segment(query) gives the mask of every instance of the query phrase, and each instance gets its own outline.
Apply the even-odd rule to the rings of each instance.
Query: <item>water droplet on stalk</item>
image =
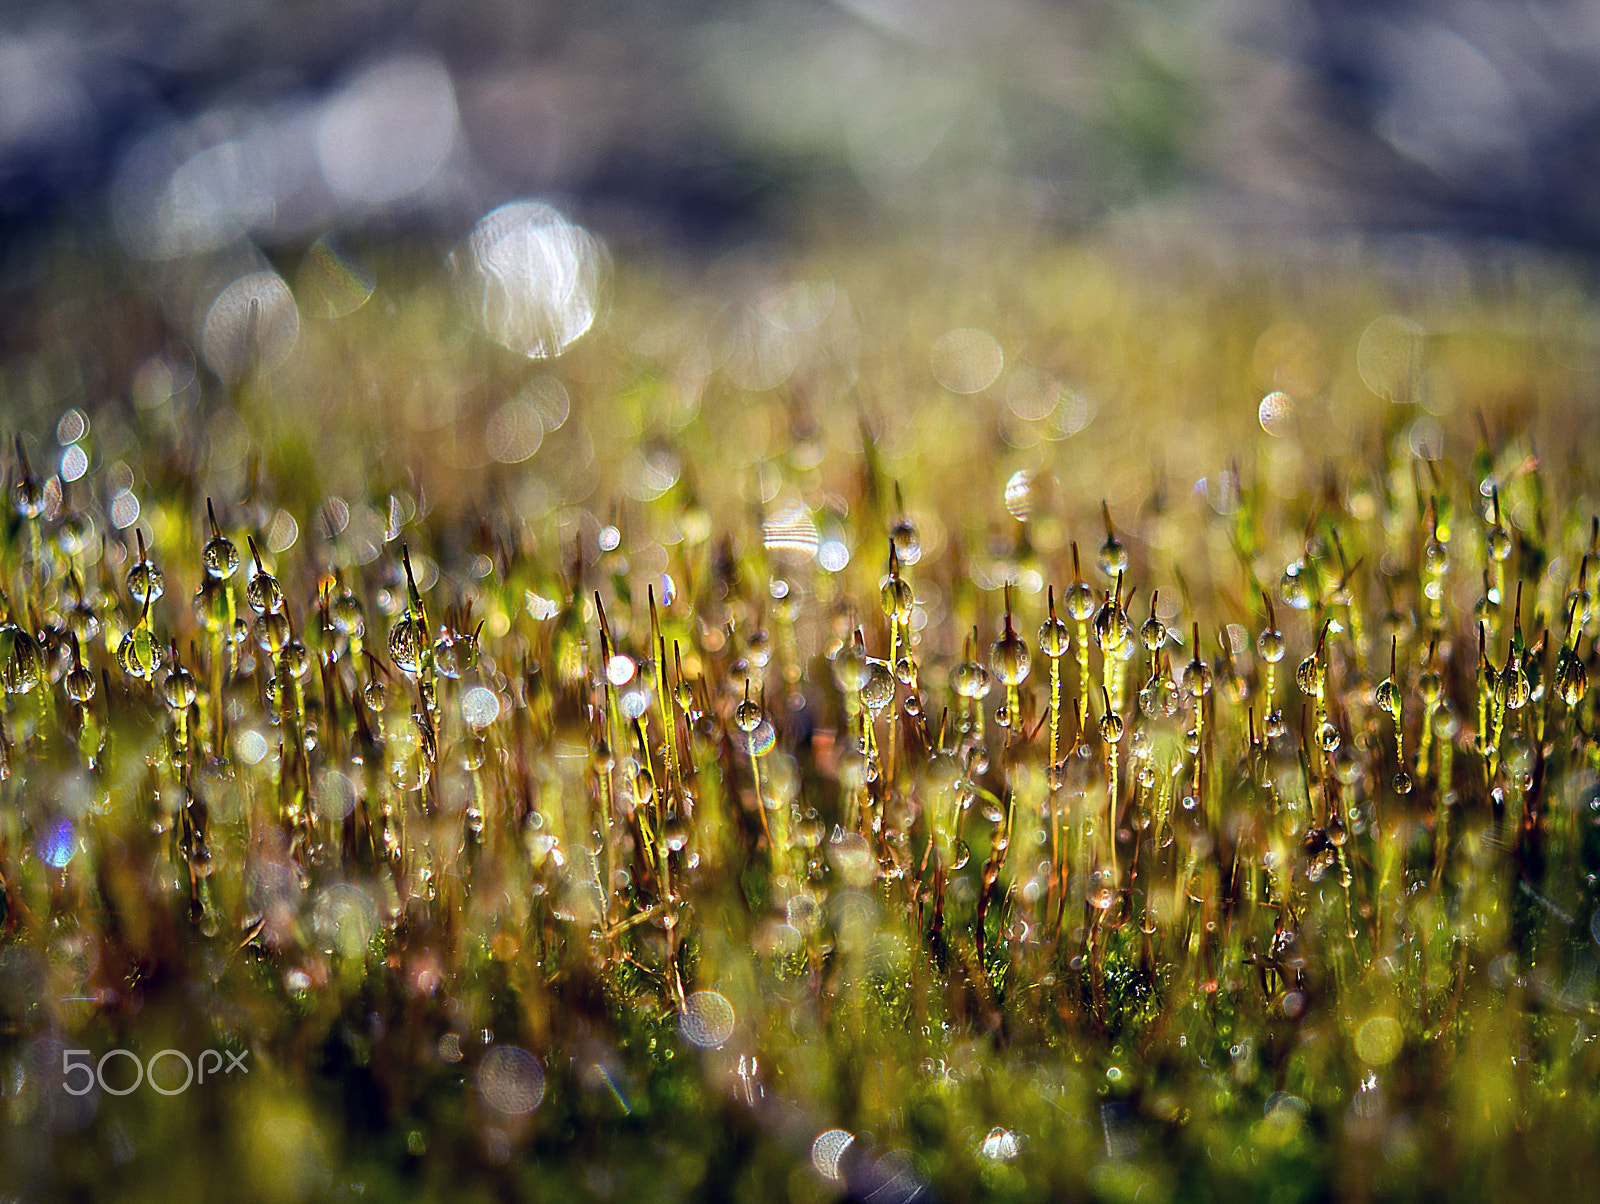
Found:
[[[1587,672],[1582,662],[1573,650],[1563,647],[1558,657],[1556,672],[1556,682],[1564,703],[1569,708],[1577,708],[1582,701],[1587,691]]]
[[[280,673],[286,673],[295,678],[304,678],[309,671],[310,665],[309,654],[304,644],[297,639],[291,638],[283,647],[278,658],[278,668]]]
[[[150,559],[143,559],[132,566],[127,574],[126,583],[130,595],[140,606],[157,601],[164,594],[164,578],[160,569]]]
[[[880,589],[882,609],[886,616],[901,624],[910,623],[914,606],[913,592],[909,583],[896,574],[885,578]]]
[[[870,668],[864,651],[853,639],[843,647],[834,658],[833,670],[836,682],[842,691],[853,693],[859,691],[866,683],[870,674]]]
[[[1307,579],[1307,567],[1303,561],[1295,561],[1287,567],[1280,582],[1280,595],[1285,603],[1295,610],[1305,610],[1311,607],[1313,599]]]
[[[162,686],[163,694],[168,706],[175,711],[185,710],[194,703],[197,693],[195,677],[179,664],[168,674]]]
[[[233,576],[239,567],[240,559],[238,550],[231,540],[219,535],[212,538],[204,546],[202,553],[203,568],[208,577],[218,580],[225,580]]]
[[[1302,661],[1296,671],[1296,683],[1301,692],[1312,698],[1320,699],[1323,695],[1323,682],[1320,662],[1314,653]]]
[[[1264,661],[1274,664],[1282,661],[1286,651],[1286,644],[1282,632],[1270,625],[1260,633],[1257,643],[1258,652]]]
[[[1513,546],[1510,534],[1503,526],[1497,525],[1490,529],[1487,539],[1487,549],[1490,556],[1494,561],[1502,562],[1509,558]]]
[[[763,709],[758,703],[749,699],[744,699],[735,710],[735,722],[740,731],[748,733],[754,731],[759,725],[764,717]]]
[[[991,664],[996,678],[1007,687],[1018,685],[1028,677],[1031,666],[1031,655],[1024,641],[1014,630],[1008,613],[1003,634],[992,647]]]
[[[354,594],[347,590],[341,592],[330,605],[329,616],[334,629],[340,635],[353,639],[363,637],[365,630],[364,616],[361,604]]]
[[[80,665],[69,672],[65,680],[65,690],[70,700],[80,705],[86,704],[95,696],[96,684],[94,676]]]
[[[913,566],[921,559],[922,547],[916,527],[909,519],[901,518],[894,523],[890,531],[890,540],[899,563],[904,566]]]
[[[955,665],[951,671],[950,679],[952,688],[961,697],[971,699],[982,699],[988,695],[992,687],[991,679],[987,670],[975,661],[963,660]]]
[[[148,629],[141,625],[126,634],[119,645],[117,654],[120,667],[129,676],[139,680],[152,680],[162,660],[162,650]]]
[[[874,712],[881,710],[893,700],[896,686],[895,678],[886,661],[870,660],[868,678],[860,691],[862,702]]]
[[[1519,663],[1512,662],[1498,675],[1495,685],[1495,696],[1500,705],[1512,711],[1519,710],[1528,703],[1531,693],[1531,686],[1527,675]]]
[[[279,611],[284,607],[285,601],[282,589],[276,577],[261,570],[251,577],[246,589],[246,601],[257,614],[265,614]]]
[[[414,677],[420,670],[423,651],[426,641],[420,622],[408,614],[393,625],[389,637],[389,647],[391,658],[399,670]]]

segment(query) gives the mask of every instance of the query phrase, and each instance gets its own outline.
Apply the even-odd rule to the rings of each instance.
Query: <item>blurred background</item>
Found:
[[[1195,219],[1251,235],[1435,234],[1593,253],[1600,243],[1600,9],[1587,0],[993,0],[776,0],[557,4],[501,0],[11,0],[0,9],[0,256],[14,279],[41,230],[111,235],[132,258],[159,261],[214,251],[243,240],[263,249],[306,245],[330,230],[354,237],[402,232],[457,238],[493,207],[517,197],[549,200],[616,245],[708,247],[921,220],[1027,222],[1070,230],[1130,212]]]

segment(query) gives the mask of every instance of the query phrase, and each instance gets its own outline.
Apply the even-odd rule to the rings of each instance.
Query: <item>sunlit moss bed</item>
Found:
[[[1287,274],[1192,255],[984,246],[728,261],[707,272],[615,263],[593,326],[557,357],[532,361],[493,343],[461,270],[375,257],[376,288],[326,250],[277,266],[299,305],[296,330],[272,295],[211,327],[188,318],[204,274],[173,267],[105,277],[68,257],[5,317],[6,508],[0,970],[0,1188],[16,1199],[974,1199],[1582,1198],[1600,1175],[1595,648],[1596,309],[1552,269],[1308,260]],[[183,1090],[184,1056],[211,1073]]]

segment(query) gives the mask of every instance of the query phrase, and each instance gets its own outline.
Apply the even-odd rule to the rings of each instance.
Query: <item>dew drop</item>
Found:
[[[205,544],[202,551],[202,560],[204,571],[210,579],[227,580],[237,571],[240,561],[238,550],[232,541],[222,536],[216,536]]]
[[[1129,563],[1128,553],[1122,541],[1113,535],[1109,535],[1098,550],[1097,562],[1100,569],[1108,577],[1115,577],[1127,570]]]
[[[890,537],[899,563],[904,566],[913,566],[921,559],[922,549],[919,535],[915,526],[909,519],[901,518],[891,526]]]
[[[162,687],[163,695],[168,706],[175,711],[184,711],[194,703],[197,693],[195,677],[179,665],[166,677]]]
[[[126,582],[129,593],[135,602],[142,606],[148,603],[153,603],[164,594],[164,578],[160,569],[150,559],[144,559],[132,566],[127,574]]]
[[[390,655],[396,666],[408,675],[414,676],[419,672],[425,641],[420,622],[408,615],[396,623],[391,629],[389,637]]]
[[[276,577],[267,572],[258,572],[252,576],[246,588],[246,601],[258,615],[282,610],[285,603],[282,589]]]

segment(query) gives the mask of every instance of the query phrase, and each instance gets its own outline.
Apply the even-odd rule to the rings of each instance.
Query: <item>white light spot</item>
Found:
[[[81,478],[87,470],[88,464],[88,457],[82,447],[74,443],[62,453],[60,475],[63,481],[72,482]]]
[[[532,457],[540,447],[544,432],[542,420],[534,404],[522,399],[514,399],[499,407],[490,418],[485,430],[485,450],[492,459],[502,463],[520,463]]]
[[[319,810],[328,817],[343,820],[353,812],[357,800],[355,789],[348,776],[336,769],[328,768],[319,777],[316,797]]]
[[[462,718],[471,726],[478,729],[486,728],[497,719],[500,708],[499,699],[494,692],[482,686],[474,686],[465,692],[461,701]]]
[[[850,554],[848,546],[838,539],[830,539],[820,544],[816,554],[819,565],[828,572],[841,572],[849,564]]]
[[[1286,392],[1276,391],[1266,395],[1260,403],[1258,409],[1258,418],[1263,430],[1270,435],[1281,436],[1287,433],[1287,428],[1294,411],[1294,399]]]
[[[527,1115],[539,1107],[545,1094],[545,1074],[538,1060],[526,1051],[514,1046],[501,1045],[490,1048],[485,1054],[476,1072],[475,1085],[480,1101],[490,1110],[502,1116],[514,1117]]]
[[[1237,474],[1230,467],[1206,479],[1205,493],[1208,503],[1214,511],[1225,516],[1237,513],[1241,503],[1241,489]]]
[[[257,764],[268,754],[268,744],[260,733],[251,729],[245,729],[236,735],[234,741],[235,752],[242,762],[252,766]]]
[[[589,329],[595,318],[602,249],[597,240],[548,205],[532,202],[515,202],[496,209],[479,221],[471,237],[470,246],[482,289],[482,322],[490,338],[530,358],[554,357]]]
[[[56,433],[58,443],[64,447],[79,441],[88,432],[88,420],[81,409],[71,408],[64,412],[58,422]]]
[[[316,133],[316,156],[325,181],[340,200],[372,205],[386,204],[420,190],[442,167],[454,145],[459,124],[452,80],[442,63],[428,59],[398,59],[372,68],[350,82],[325,110]]]
[[[737,1020],[733,1006],[723,995],[714,991],[705,990],[692,993],[686,998],[679,1020],[679,1030],[686,1040],[699,1048],[708,1049],[721,1048],[732,1036]]]
[[[1444,427],[1440,422],[1430,416],[1424,415],[1412,424],[1408,432],[1407,441],[1412,454],[1419,458],[1436,461],[1443,458]]]
[[[1015,1160],[1019,1153],[1019,1144],[1015,1133],[1002,1127],[994,1127],[981,1142],[979,1149],[980,1157],[990,1162],[1007,1163]]]
[[[525,591],[525,608],[530,616],[536,620],[547,620],[555,617],[561,611],[561,604],[557,601],[542,596],[530,591]]]
[[[359,887],[348,883],[338,883],[318,892],[312,909],[312,927],[325,949],[348,958],[358,958],[364,954],[378,923],[377,909],[372,897]]]
[[[1063,392],[1060,403],[1050,417],[1049,426],[1055,437],[1060,438],[1071,437],[1086,427],[1095,415],[1096,407],[1091,397],[1079,391],[1069,388]]]
[[[819,326],[832,310],[836,295],[836,285],[827,277],[815,282],[796,281],[769,289],[762,295],[759,305],[762,316],[775,327],[786,332],[795,333],[811,330]]]
[[[299,530],[296,520],[286,510],[280,509],[275,512],[273,520],[266,534],[266,542],[269,550],[275,553],[285,552],[295,544],[298,538]]]
[[[348,503],[337,495],[329,495],[318,508],[316,516],[318,533],[325,539],[331,541],[347,528],[349,523],[350,511]]]
[[[1008,376],[1005,391],[1007,407],[1019,418],[1030,421],[1042,420],[1050,415],[1061,401],[1065,391],[1060,381],[1047,373],[1031,367],[1020,366]]]
[[[822,1177],[836,1183],[842,1179],[840,1164],[842,1157],[855,1138],[853,1134],[843,1129],[828,1129],[817,1135],[811,1146],[811,1158],[813,1166]]]
[[[110,503],[109,514],[113,526],[120,530],[131,526],[138,520],[140,512],[140,504],[136,496],[130,491],[124,490],[114,495]]]
[[[682,472],[681,461],[670,448],[658,447],[643,453],[637,450],[629,454],[623,465],[625,488],[629,496],[642,501],[652,501],[658,498],[676,483]]]
[[[1007,511],[1018,521],[1025,522],[1031,516],[1032,500],[1032,477],[1026,470],[1019,470],[1010,477],[1004,490],[1004,500]]]
[[[308,249],[299,280],[302,286],[302,300],[308,293],[321,304],[314,306],[330,319],[345,316],[360,308],[375,292],[375,281],[371,274],[337,246],[330,235],[323,235]]]
[[[286,283],[273,271],[259,271],[243,276],[223,289],[211,306],[203,325],[202,355],[218,376],[230,382],[242,374],[254,358],[265,368],[276,367],[286,360],[298,336],[299,316],[293,297]]]
[[[530,404],[538,415],[543,429],[547,434],[562,427],[570,415],[571,399],[566,387],[554,376],[543,374],[531,379],[522,390],[520,398]]]
[[[770,551],[790,553],[806,558],[816,555],[819,541],[818,530],[815,522],[808,511],[802,506],[797,505],[778,511],[763,523],[763,538],[766,549]]]
[[[623,691],[619,699],[619,708],[623,716],[630,721],[642,717],[650,705],[651,694],[643,682],[638,682],[631,688]]]
[[[1357,365],[1360,376],[1372,391],[1395,402],[1415,401],[1420,380],[1425,349],[1426,331],[1416,322],[1398,315],[1387,314],[1374,319],[1361,335],[1357,350]]]
[[[1268,1122],[1281,1127],[1294,1128],[1309,1114],[1309,1108],[1303,1099],[1288,1092],[1277,1091],[1269,1095],[1263,1106],[1263,1115]]]
[[[269,225],[277,207],[274,178],[277,168],[268,131],[259,130],[203,148],[175,169],[162,194],[157,219],[159,226],[157,250],[165,254],[193,253],[218,248],[245,231]]]
[[[1004,354],[998,341],[988,332],[973,328],[956,328],[942,334],[934,341],[930,353],[930,367],[938,382],[952,392],[963,394],[977,393],[985,389],[997,379],[1004,365]]]

